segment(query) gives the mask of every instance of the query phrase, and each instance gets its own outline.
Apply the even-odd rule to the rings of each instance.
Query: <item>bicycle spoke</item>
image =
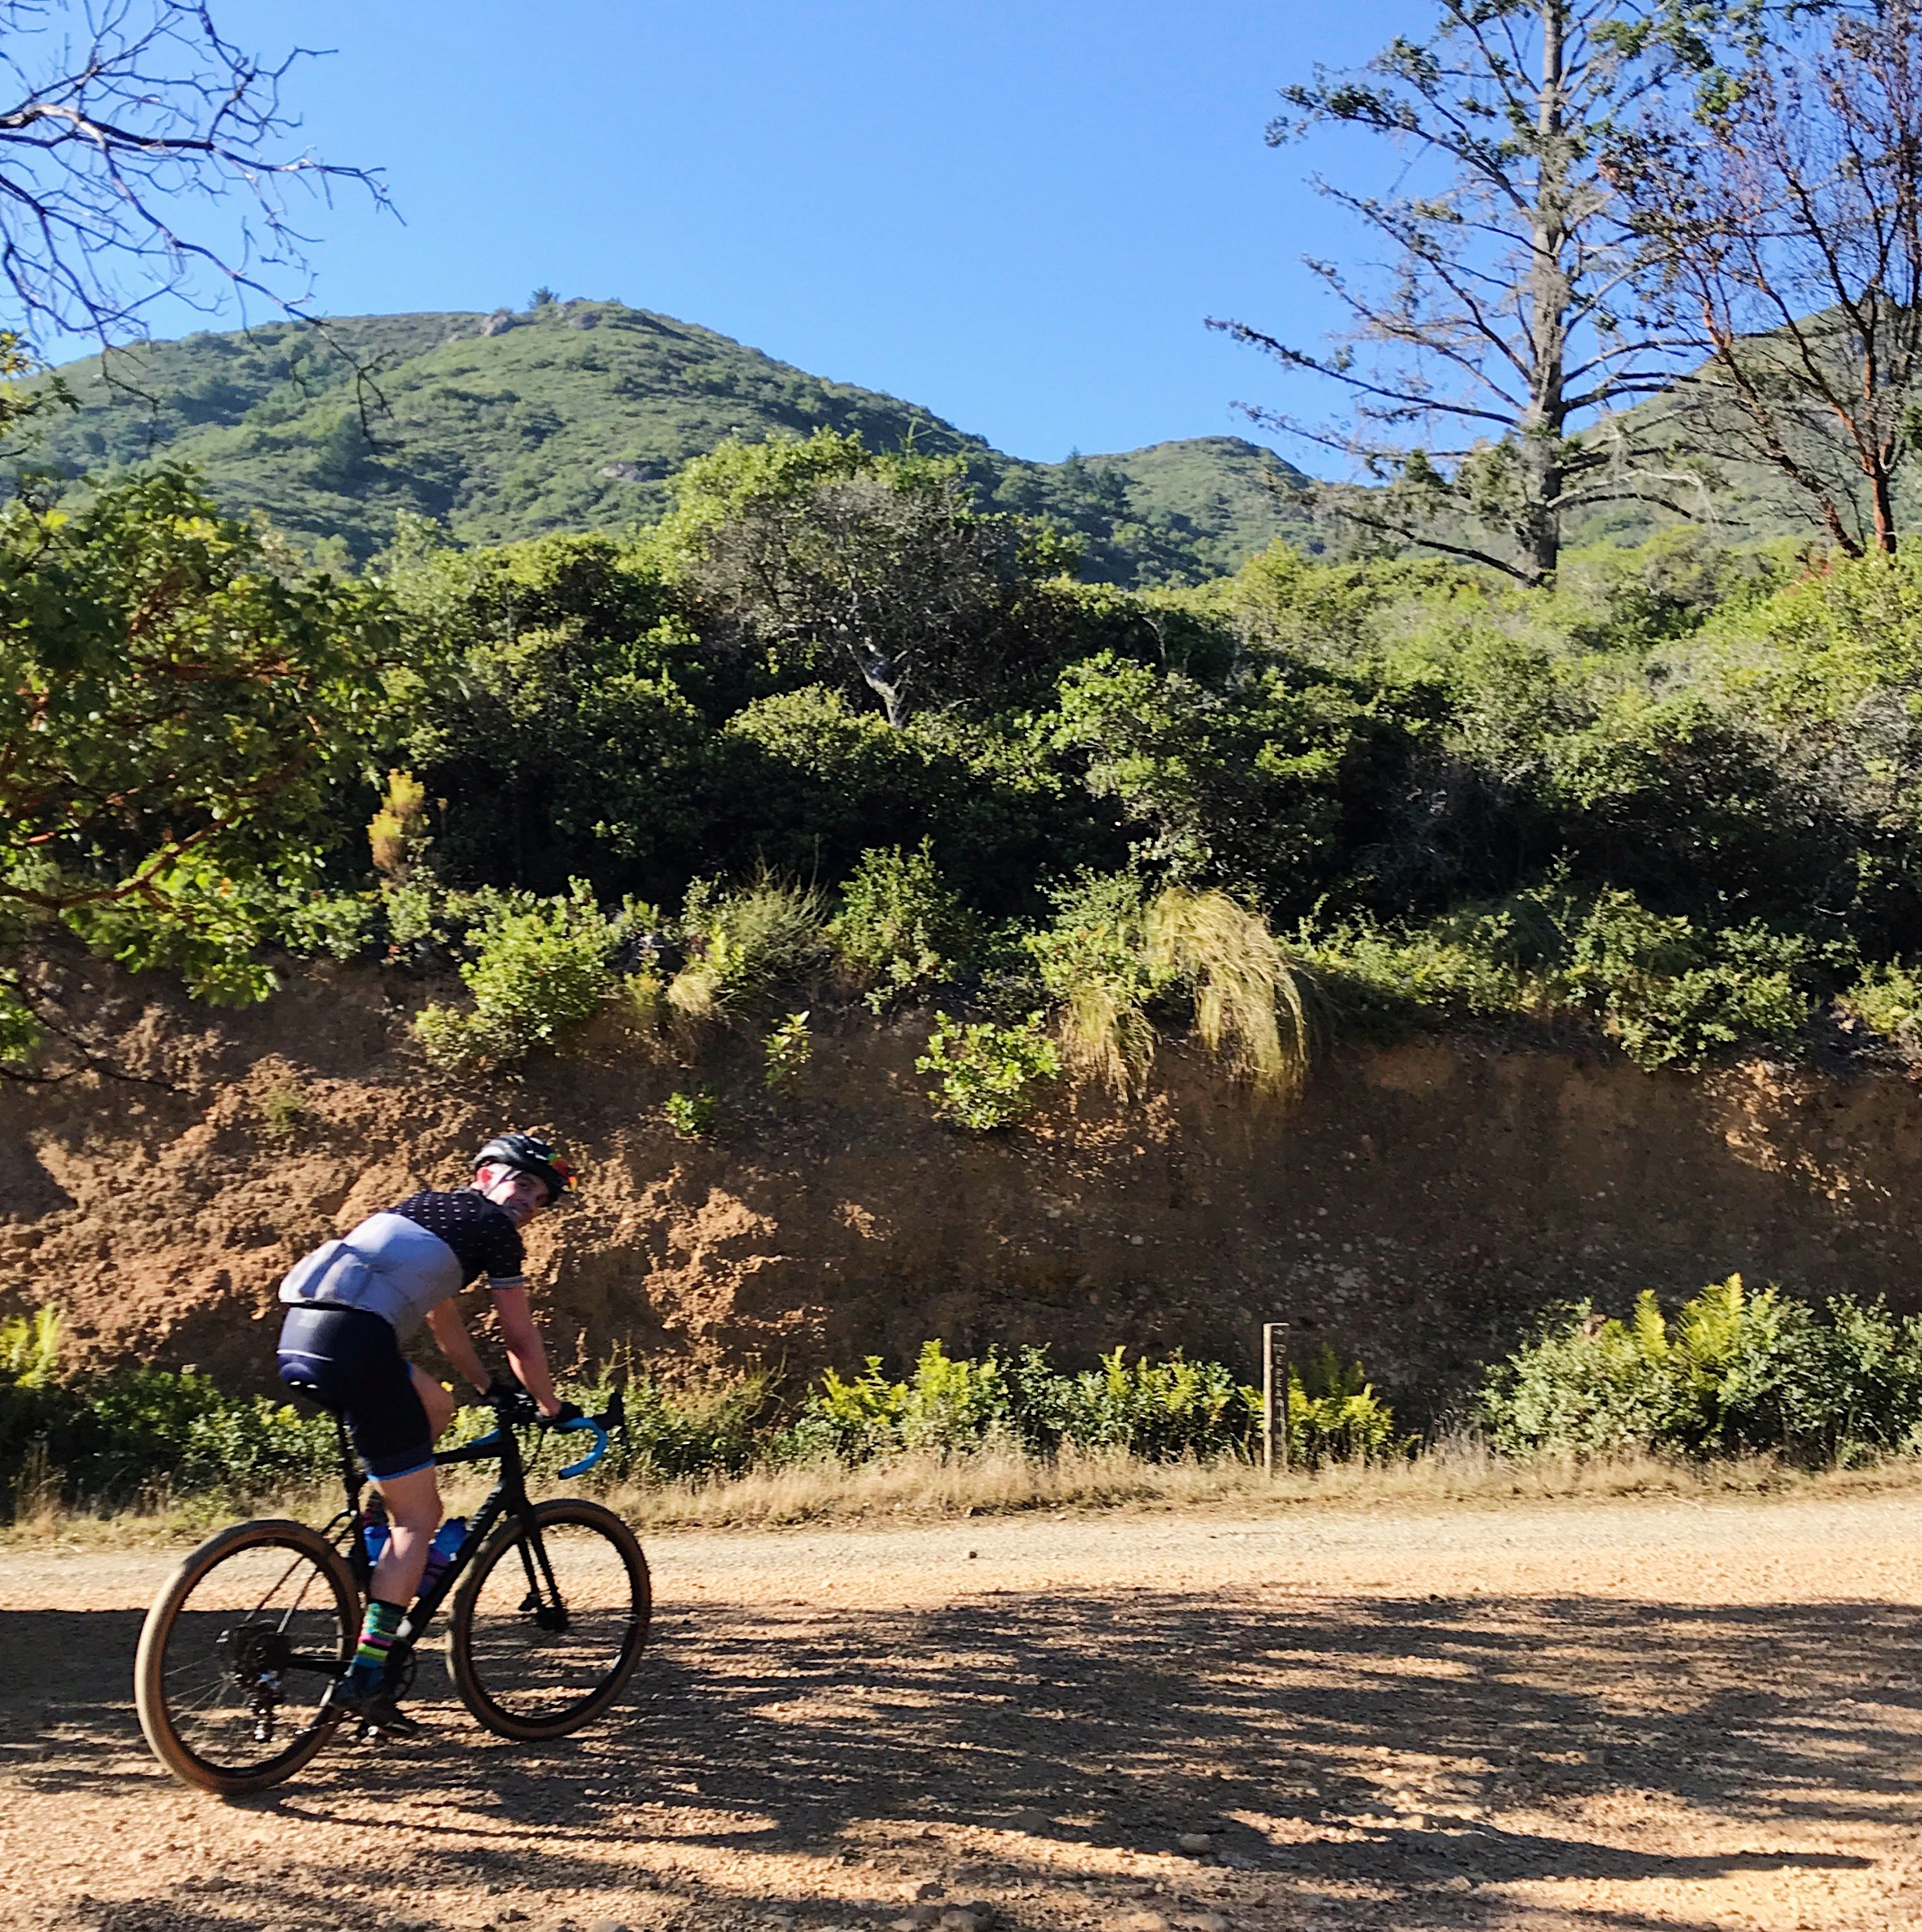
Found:
[[[646,1607],[645,1566],[634,1549],[632,1559],[594,1515],[569,1515],[550,1506],[484,1558],[459,1631],[463,1693],[483,1720],[513,1735],[515,1726],[549,1729],[589,1711],[624,1680],[645,1629]]]
[[[161,1710],[156,1718],[184,1754],[213,1775],[243,1779],[290,1756],[304,1735],[332,1667],[320,1660],[338,1658],[349,1633],[352,1612],[312,1552],[269,1533],[260,1540],[238,1544],[192,1578],[171,1606],[157,1663]]]

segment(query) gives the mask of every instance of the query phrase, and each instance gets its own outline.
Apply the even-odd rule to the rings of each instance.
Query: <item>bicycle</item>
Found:
[[[144,1735],[161,1763],[185,1782],[226,1795],[258,1791],[289,1779],[317,1755],[345,1719],[321,1705],[353,1658],[371,1573],[361,1498],[366,1483],[337,1411],[345,1508],[322,1530],[282,1519],[242,1522],[216,1534],[184,1558],[154,1601],[143,1626],[135,1663],[135,1701]],[[413,1684],[422,1641],[442,1604],[454,1598],[445,1635],[449,1663],[458,1694],[477,1721],[498,1735],[524,1742],[553,1739],[574,1731],[607,1710],[624,1688],[649,1633],[652,1594],[646,1560],[631,1529],[608,1508],[581,1498],[530,1500],[517,1428],[539,1421],[530,1397],[518,1389],[494,1395],[495,1427],[480,1440],[435,1455],[439,1467],[498,1459],[500,1478],[475,1515],[460,1547],[410,1611],[387,1664],[387,1683],[400,1697]],[[564,1480],[583,1476],[605,1455],[610,1432],[624,1426],[624,1397],[617,1392],[603,1415],[574,1422],[597,1437],[589,1454],[558,1472]]]

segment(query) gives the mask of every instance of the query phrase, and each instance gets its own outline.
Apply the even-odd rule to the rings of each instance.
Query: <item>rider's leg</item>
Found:
[[[425,1566],[430,1543],[442,1519],[436,1470],[431,1466],[398,1477],[377,1479],[376,1483],[386,1506],[391,1530],[390,1540],[372,1574],[370,1597],[405,1608],[413,1600]]]
[[[427,1375],[416,1365],[409,1365],[412,1384],[426,1413],[431,1434],[436,1442],[447,1428],[459,1405],[454,1392]]]

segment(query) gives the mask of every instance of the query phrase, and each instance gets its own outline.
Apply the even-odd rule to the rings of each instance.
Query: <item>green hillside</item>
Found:
[[[1058,519],[1087,540],[1087,574],[1127,584],[1195,582],[1231,570],[1284,532],[1313,544],[1300,474],[1268,451],[1230,437],[1202,439],[1048,466],[1010,459],[911,403],[810,375],[707,329],[614,303],[577,301],[490,316],[453,313],[341,319],[328,325],[335,345],[294,324],[194,336],[69,365],[58,372],[78,400],[15,465],[68,477],[111,475],[157,456],[192,462],[229,508],[265,511],[281,528],[365,557],[385,543],[401,510],[431,515],[470,544],[654,520],[665,509],[671,472],[723,439],[858,430],[871,447],[963,453],[992,503]],[[371,371],[364,411],[357,400],[353,363]]]

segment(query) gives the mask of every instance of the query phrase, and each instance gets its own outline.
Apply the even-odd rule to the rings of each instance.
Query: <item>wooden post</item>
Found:
[[[1263,1326],[1264,1396],[1263,1427],[1264,1446],[1263,1463],[1264,1475],[1272,1477],[1278,1466],[1285,1469],[1289,1462],[1287,1419],[1288,1372],[1285,1354],[1287,1324],[1271,1321]]]

